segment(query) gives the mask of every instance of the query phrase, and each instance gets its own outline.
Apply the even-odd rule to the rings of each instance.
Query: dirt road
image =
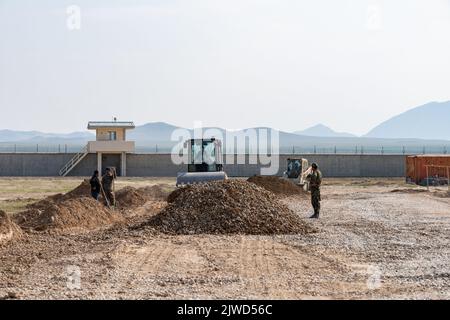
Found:
[[[319,229],[317,233],[299,236],[247,236],[243,235],[223,236],[201,235],[172,236],[160,234],[149,228],[133,228],[158,210],[139,209],[130,214],[129,223],[106,230],[99,230],[85,234],[57,236],[43,233],[34,233],[0,248],[0,297],[25,299],[36,298],[108,299],[151,298],[163,299],[182,298],[192,299],[207,298],[259,298],[318,299],[409,298],[450,298],[450,198],[408,189],[400,182],[378,183],[376,182],[327,184],[323,187],[322,218],[312,223]],[[282,200],[305,220],[311,211],[308,201],[296,198]],[[159,207],[149,202],[146,209]]]

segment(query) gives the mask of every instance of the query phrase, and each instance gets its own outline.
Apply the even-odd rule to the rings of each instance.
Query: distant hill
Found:
[[[295,131],[294,133],[296,134],[308,136],[325,137],[357,137],[354,135],[349,133],[341,132],[337,132],[326,126],[322,124],[318,124],[316,125],[301,131]]]
[[[47,133],[36,131],[24,131],[4,130],[0,130],[0,142],[9,142],[32,143],[59,143],[67,141],[72,141],[81,142],[91,140],[96,136],[89,132],[74,132],[66,134],[51,133]]]
[[[438,102],[432,102],[412,109],[398,115],[378,125],[365,135],[365,137],[388,138],[410,138],[431,139],[450,140],[450,101],[440,103]]]
[[[6,130],[0,130],[0,141],[3,142],[12,142],[31,139],[39,134],[39,132],[35,131],[18,131],[10,130],[4,129]]]
[[[127,139],[142,142],[150,141],[148,142],[161,141],[170,141],[171,135],[173,131],[179,127],[163,122],[151,122],[146,124],[138,126],[133,130],[130,130],[127,135]]]

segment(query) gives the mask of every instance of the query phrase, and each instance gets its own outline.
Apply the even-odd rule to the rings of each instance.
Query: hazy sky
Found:
[[[153,121],[164,121],[190,128],[197,119],[205,125],[234,129],[253,126],[269,126],[288,131],[300,130],[320,122],[330,126],[335,130],[363,134],[383,120],[408,109],[428,102],[450,100],[450,0],[308,0],[122,0],[70,0],[0,0],[0,129],[40,130],[50,132],[84,131],[88,120],[109,120],[113,116],[140,124]],[[80,8],[80,29],[73,29],[74,15],[68,14],[67,7],[74,4]]]

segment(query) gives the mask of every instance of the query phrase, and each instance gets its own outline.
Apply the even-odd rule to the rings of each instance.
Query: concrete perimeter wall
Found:
[[[303,157],[312,162],[317,162],[324,175],[328,177],[403,177],[405,173],[405,155],[376,155],[324,154],[309,154],[307,155],[286,155],[274,156],[273,160],[279,160],[279,170],[275,173],[280,176],[286,168],[286,162],[288,157]],[[68,153],[0,153],[0,176],[58,176],[59,170],[75,155]],[[127,175],[139,177],[153,176],[158,177],[175,177],[178,172],[185,170],[185,166],[172,164],[171,154],[127,154]],[[226,164],[231,162],[225,160],[224,170],[229,176],[240,177],[246,177],[261,173],[260,169],[265,166],[258,164],[256,156],[242,156],[247,164],[237,164],[237,156],[231,156],[235,164]],[[68,176],[89,176],[96,168],[96,154],[89,154],[70,172]]]

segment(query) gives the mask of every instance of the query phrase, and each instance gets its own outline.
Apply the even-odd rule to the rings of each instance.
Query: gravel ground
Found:
[[[367,275],[367,283],[373,297],[382,298],[450,299],[450,197],[441,197],[444,192],[411,192],[407,189],[402,192],[393,192],[385,187],[364,187],[366,188],[329,186],[324,188],[322,218],[314,223],[322,231],[306,238],[290,239],[286,242],[293,246],[307,245],[325,253],[330,251],[349,258],[348,264],[355,271],[359,270]],[[303,204],[287,201],[292,210],[302,211]]]
[[[44,233],[28,233],[21,239],[0,247],[0,299],[131,299],[215,298],[346,299],[396,298],[407,299],[450,299],[450,198],[441,193],[411,192],[412,188],[398,182],[380,183],[366,180],[326,183],[322,190],[323,197],[321,218],[312,222],[319,232],[306,235],[275,236],[221,235],[165,235],[148,228],[133,228],[154,215],[165,205],[153,201],[126,214],[127,224],[82,234],[66,235],[55,235]],[[283,202],[306,220],[311,211],[308,200],[296,198],[284,198]]]

